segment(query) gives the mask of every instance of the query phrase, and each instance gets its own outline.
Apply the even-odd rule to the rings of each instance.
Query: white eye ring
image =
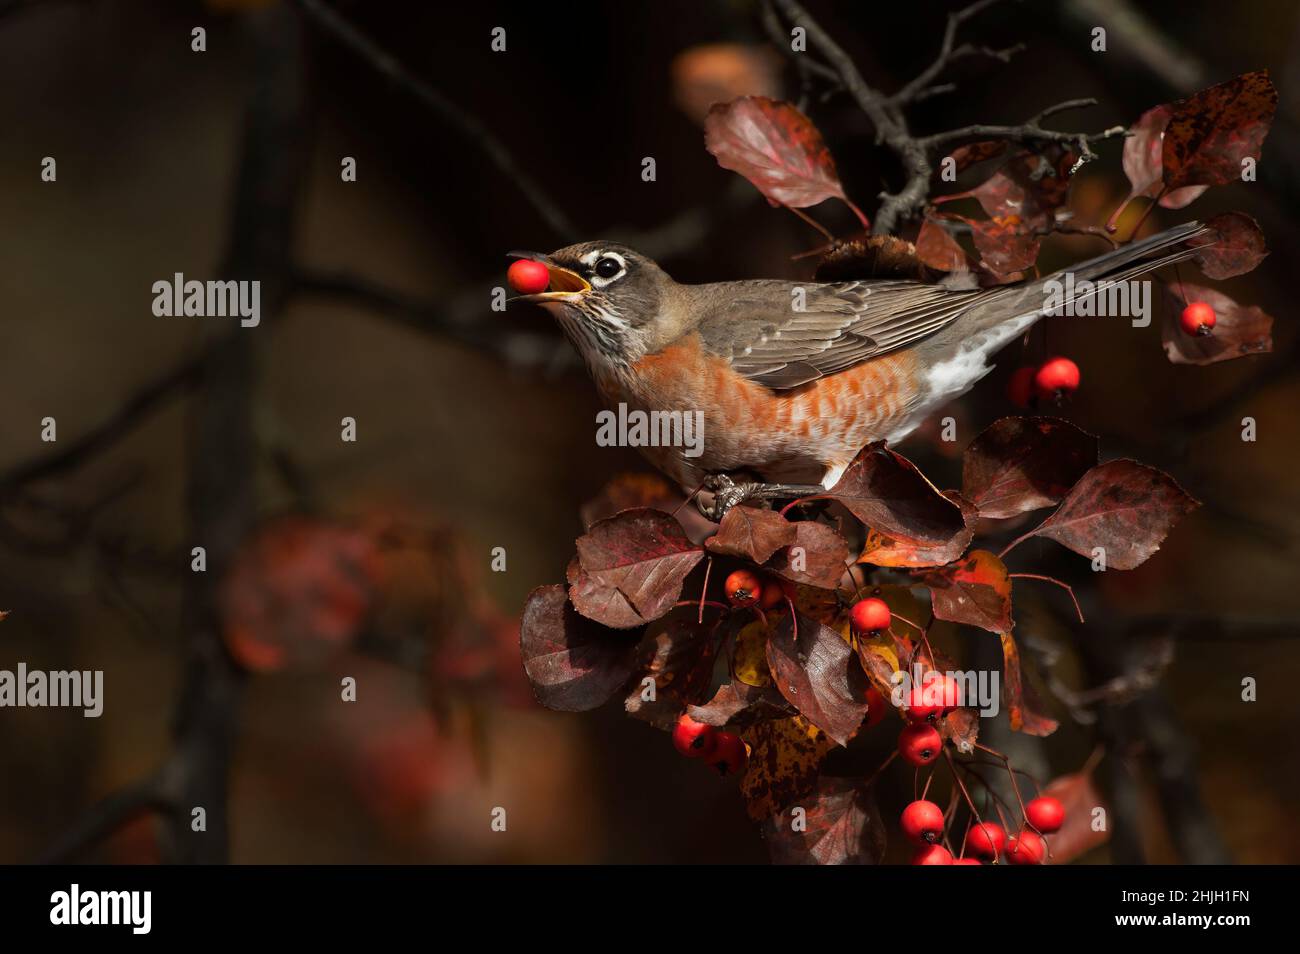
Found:
[[[605,287],[623,276],[627,272],[626,260],[616,252],[597,250],[583,257],[583,262],[592,269],[592,284],[598,287]],[[596,269],[606,260],[616,263],[619,270],[610,275],[600,275]]]

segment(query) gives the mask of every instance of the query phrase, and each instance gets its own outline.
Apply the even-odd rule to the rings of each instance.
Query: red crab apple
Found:
[[[936,803],[926,800],[916,800],[907,805],[901,815],[901,828],[906,838],[919,845],[934,844],[942,836],[944,825],[944,812]]]
[[[724,590],[729,601],[735,606],[750,606],[758,601],[763,592],[764,585],[757,575],[750,571],[741,569],[733,572],[725,579]]]
[[[1008,860],[1011,864],[1026,865],[1041,864],[1045,856],[1045,845],[1041,837],[1034,832],[1026,829],[1008,839],[1005,853]]]
[[[1035,377],[1038,369],[1030,366],[1026,366],[1017,369],[1010,377],[1007,387],[1007,397],[1016,405],[1022,408],[1028,408],[1034,400],[1035,394]]]
[[[934,727],[926,723],[912,723],[905,727],[900,734],[898,742],[898,750],[901,756],[912,765],[921,766],[930,764],[937,758],[942,748],[942,738]]]
[[[723,776],[739,773],[744,768],[747,758],[745,745],[738,735],[726,731],[717,733],[716,742],[711,753],[706,756],[706,764],[715,769]]]
[[[718,733],[714,727],[694,720],[684,712],[679,718],[672,732],[672,741],[679,753],[688,758],[702,758],[712,754],[716,746]]]
[[[866,696],[866,702],[868,707],[865,726],[870,729],[883,721],[887,713],[888,704],[884,696],[874,686],[867,689]]]
[[[892,618],[891,612],[887,604],[881,599],[873,597],[856,602],[850,611],[850,618],[853,631],[860,634],[882,632],[889,628]]]
[[[1063,823],[1065,815],[1064,807],[1060,800],[1050,796],[1041,796],[1030,801],[1025,808],[1026,818],[1030,825],[1042,833],[1052,833],[1058,831]]]
[[[954,863],[951,853],[941,845],[931,845],[921,848],[913,855],[912,865],[950,865]]]
[[[1187,334],[1193,336],[1205,336],[1211,334],[1217,320],[1213,307],[1204,301],[1196,301],[1188,304],[1180,315],[1180,324],[1183,331]]]
[[[1058,397],[1070,394],[1078,389],[1081,377],[1079,368],[1075,362],[1066,357],[1052,357],[1040,365],[1035,375],[1035,386],[1040,397],[1045,399]]]
[[[520,294],[535,294],[545,291],[549,284],[550,279],[548,270],[544,264],[533,260],[525,259],[518,259],[510,265],[507,272],[507,280],[511,287]]]
[[[1006,832],[1000,825],[990,822],[982,822],[973,826],[968,833],[966,839],[967,851],[982,858],[993,859],[1000,853],[1006,842]]]

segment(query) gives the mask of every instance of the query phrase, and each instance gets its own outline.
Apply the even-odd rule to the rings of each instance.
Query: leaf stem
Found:
[[[1066,590],[1069,594],[1081,623],[1086,623],[1083,612],[1071,586],[1063,581],[1050,576],[1027,573],[1010,573],[1009,578],[1019,578],[1036,580],[1051,583]]]

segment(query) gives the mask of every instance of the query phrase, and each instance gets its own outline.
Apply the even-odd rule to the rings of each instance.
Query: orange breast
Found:
[[[773,477],[774,470],[790,470],[789,464],[824,469],[848,462],[868,441],[886,436],[916,408],[915,361],[907,351],[895,352],[789,391],[774,392],[737,374],[723,358],[706,354],[695,335],[635,363],[626,377],[597,382],[607,401],[645,410],[704,412],[704,452],[700,457],[683,462],[670,460],[675,454],[647,454],[664,470],[702,472],[754,469],[769,479],[791,480],[789,476]]]

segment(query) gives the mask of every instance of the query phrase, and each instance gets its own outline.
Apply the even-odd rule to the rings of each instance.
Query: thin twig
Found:
[[[294,0],[295,4],[318,26],[349,48],[373,69],[391,82],[395,87],[408,93],[479,148],[551,228],[566,244],[580,239],[580,232],[562,209],[516,161],[500,140],[476,117],[458,107],[431,84],[410,74],[399,61],[322,0]]]

